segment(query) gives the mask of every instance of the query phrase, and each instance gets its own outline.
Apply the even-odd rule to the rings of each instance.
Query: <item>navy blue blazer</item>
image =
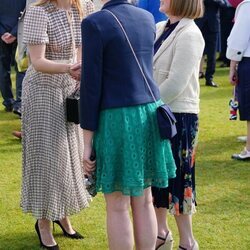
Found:
[[[17,35],[17,29],[18,19],[20,16],[21,15],[20,12],[24,10],[26,5],[26,0],[0,0],[0,36],[2,36],[5,32],[9,32],[10,33],[14,36],[16,37]]]
[[[81,83],[81,120],[81,127],[93,131],[97,130],[100,111],[106,109],[130,106],[153,102],[152,98],[124,35],[118,23],[110,13],[102,10],[92,14],[83,20],[82,25],[83,61]],[[112,0],[104,5],[103,9],[107,9],[113,12],[121,22],[125,29],[142,67],[156,99],[160,98],[159,91],[157,86],[153,79],[152,65],[153,59],[153,49],[155,34],[155,26],[153,16],[148,12],[142,9],[136,7],[123,0]]]
[[[202,29],[204,25],[207,25],[210,32],[219,32],[220,22],[220,17],[219,13],[220,7],[226,7],[227,5],[227,1],[225,0],[204,0],[204,4],[205,8],[204,16],[195,20],[196,23],[199,28]]]

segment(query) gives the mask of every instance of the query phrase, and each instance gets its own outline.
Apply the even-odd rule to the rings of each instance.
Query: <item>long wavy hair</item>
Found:
[[[76,7],[79,13],[81,20],[83,17],[83,11],[82,7],[81,0],[71,0],[72,5]],[[40,0],[36,2],[35,5],[37,5],[37,6],[45,4],[51,2],[57,2],[57,0]]]

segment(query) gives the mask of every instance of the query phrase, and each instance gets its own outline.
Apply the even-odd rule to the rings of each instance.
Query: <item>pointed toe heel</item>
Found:
[[[53,221],[53,228],[55,223],[56,224],[59,225],[63,232],[64,236],[72,239],[82,239],[85,237],[83,236],[79,233],[78,233],[76,230],[74,234],[70,234],[66,231],[62,225],[59,220],[55,220],[57,221]]]

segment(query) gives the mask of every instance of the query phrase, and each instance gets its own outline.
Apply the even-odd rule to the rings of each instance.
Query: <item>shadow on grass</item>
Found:
[[[34,230],[34,232],[24,232],[20,233],[14,232],[11,234],[5,234],[3,238],[0,241],[0,249],[7,250],[31,250],[37,250],[41,249],[40,246],[38,238],[37,237]]]
[[[13,146],[20,145],[21,144],[21,140],[17,138],[14,138],[9,140],[2,142],[4,143],[0,143],[0,149],[2,147],[9,146]]]
[[[206,214],[215,215],[219,216],[218,213],[218,208],[220,209],[221,213],[220,215],[226,219],[232,219],[231,217],[229,218],[228,215],[236,214],[240,212],[242,216],[247,215],[249,208],[250,204],[249,200],[250,196],[249,191],[247,185],[245,185],[235,184],[235,186],[232,190],[231,188],[229,193],[224,191],[227,190],[227,181],[233,182],[237,182],[237,179],[233,180],[229,178],[225,178],[223,181],[223,186],[224,184],[225,190],[222,191],[224,192],[218,193],[221,191],[215,192],[213,196],[214,197],[210,196],[210,200],[212,197],[212,202],[208,204],[206,200],[201,200],[200,203],[198,198],[198,201],[199,209],[204,210],[201,214]],[[245,218],[247,219],[249,223],[250,222],[250,218]]]
[[[0,121],[4,121],[6,122],[16,120],[20,120],[20,117],[11,112],[7,112],[3,110],[0,110]]]
[[[224,88],[222,88],[218,90],[204,91],[203,90],[203,94],[200,97],[201,100],[205,100],[207,102],[212,101],[210,102],[215,102],[220,99],[222,100],[225,99],[225,95],[228,96],[228,100],[226,105],[228,105],[228,103],[230,99],[232,96],[232,89]]]
[[[1,140],[0,145],[0,150],[1,154],[10,153],[17,153],[21,152],[21,140],[17,138],[18,139],[13,138],[13,139],[2,141],[4,140]]]
[[[242,150],[246,143],[242,142],[238,142],[237,140],[237,136],[236,134],[234,135],[226,136],[220,135],[219,137],[213,138],[210,137],[208,140],[204,135],[202,139],[198,144],[198,154],[202,154],[209,158],[212,157],[216,156],[221,157],[221,160],[225,161],[224,156],[225,156],[229,153],[236,153],[240,151],[238,150]],[[226,148],[226,151],[223,151],[225,143],[227,146],[228,144],[228,148]],[[231,161],[231,154],[227,156]]]
[[[94,249],[98,250],[99,249],[107,249],[106,244],[107,246],[105,229],[101,227],[95,222],[101,218],[98,218],[94,223],[93,227],[88,224],[86,224],[84,229],[80,229],[80,231],[84,236],[84,240],[73,240],[68,238],[64,236],[61,230],[57,229],[53,233],[56,242],[57,242],[61,249],[69,250],[70,249],[74,250],[79,249],[86,249],[90,250]],[[0,244],[0,250],[38,250],[42,249],[39,241],[38,236],[34,228],[34,220],[32,224],[27,221],[29,231],[15,231],[11,233],[9,232],[12,230],[8,230],[8,234],[1,235]],[[92,236],[96,234],[101,237],[97,240],[98,239]],[[15,225],[12,227],[16,229]],[[96,226],[98,225],[98,229]],[[21,228],[18,229],[21,230]]]

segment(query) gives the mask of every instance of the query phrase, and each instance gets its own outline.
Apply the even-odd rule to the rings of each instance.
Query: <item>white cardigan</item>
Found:
[[[159,86],[162,100],[166,103],[169,104],[173,112],[180,113],[190,113],[199,114],[199,94],[200,90],[198,77],[199,75],[199,66],[204,48],[204,40],[200,31],[192,19],[182,18],[178,24],[167,39],[166,39],[158,50],[154,57],[153,70],[155,79]],[[166,20],[157,24],[156,36],[156,40],[159,38],[163,31],[166,24]]]
[[[227,58],[236,61],[241,61],[242,57],[250,57],[250,0],[245,0],[239,4],[236,10],[235,17],[235,23],[229,37],[228,38],[228,46],[226,54]]]

